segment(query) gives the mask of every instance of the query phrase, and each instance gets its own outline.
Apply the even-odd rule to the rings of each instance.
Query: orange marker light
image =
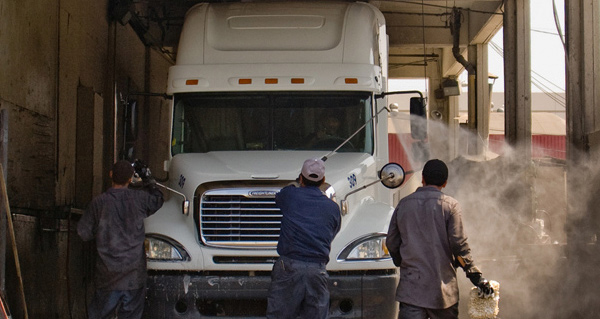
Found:
[[[198,79],[190,79],[186,80],[186,85],[198,85],[199,81]]]
[[[292,78],[291,81],[292,84],[304,84],[305,81],[304,78]]]
[[[278,83],[278,79],[276,78],[268,78],[266,79],[265,80],[265,84],[276,84]]]
[[[252,79],[239,79],[238,83],[241,85],[246,84],[252,84]]]
[[[345,78],[345,83],[348,84],[358,84],[358,79],[356,78]]]

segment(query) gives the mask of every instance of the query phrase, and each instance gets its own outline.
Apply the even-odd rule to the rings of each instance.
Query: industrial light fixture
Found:
[[[457,79],[447,78],[443,80],[442,85],[443,93],[444,97],[452,96],[456,96],[460,95],[460,91]]]

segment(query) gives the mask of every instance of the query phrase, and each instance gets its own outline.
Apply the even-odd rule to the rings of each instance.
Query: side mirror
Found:
[[[402,166],[396,163],[389,163],[384,165],[379,173],[379,177],[383,185],[388,188],[393,189],[399,187],[404,182],[406,174]]]
[[[416,140],[425,140],[427,137],[427,117],[426,106],[423,97],[411,97],[410,100],[410,111],[411,137]]]
[[[189,213],[190,201],[186,199],[185,198],[182,204],[182,212],[184,215],[188,215]]]

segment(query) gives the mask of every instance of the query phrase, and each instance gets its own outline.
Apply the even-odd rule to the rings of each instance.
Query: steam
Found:
[[[520,151],[505,145],[502,156],[489,153],[475,158],[464,153],[450,161],[443,157],[445,153],[435,147],[445,144],[432,142],[431,157],[445,160],[449,168],[449,180],[444,192],[458,200],[461,205],[463,222],[475,262],[482,271],[485,279],[498,281],[501,287],[499,318],[596,318],[600,316],[600,286],[595,283],[600,276],[600,256],[596,243],[600,220],[600,198],[597,194],[600,183],[600,170],[596,159],[598,154],[576,163],[567,180],[567,166],[565,161],[549,158],[524,160]],[[412,146],[404,121],[408,121],[408,114],[391,114],[391,131],[395,132],[405,151],[410,154]],[[468,318],[467,311],[468,295],[471,285],[462,270],[458,270],[460,289],[460,318]],[[430,142],[437,137],[445,138],[452,135],[442,123],[429,121]],[[416,170],[423,166],[420,161],[411,158],[409,163]],[[573,186],[569,187],[569,198],[567,206],[567,182]],[[461,136],[470,138],[469,133],[461,131]],[[432,130],[436,132],[435,137],[431,135]]]

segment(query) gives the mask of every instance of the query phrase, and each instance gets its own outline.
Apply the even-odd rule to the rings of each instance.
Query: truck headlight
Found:
[[[190,259],[189,255],[182,245],[170,238],[164,236],[153,234],[147,234],[144,243],[147,260],[154,261],[189,261]]]
[[[370,234],[357,239],[344,248],[338,257],[338,261],[354,261],[377,260],[389,259],[390,256],[385,244],[386,234],[380,233],[376,233],[374,234]]]

